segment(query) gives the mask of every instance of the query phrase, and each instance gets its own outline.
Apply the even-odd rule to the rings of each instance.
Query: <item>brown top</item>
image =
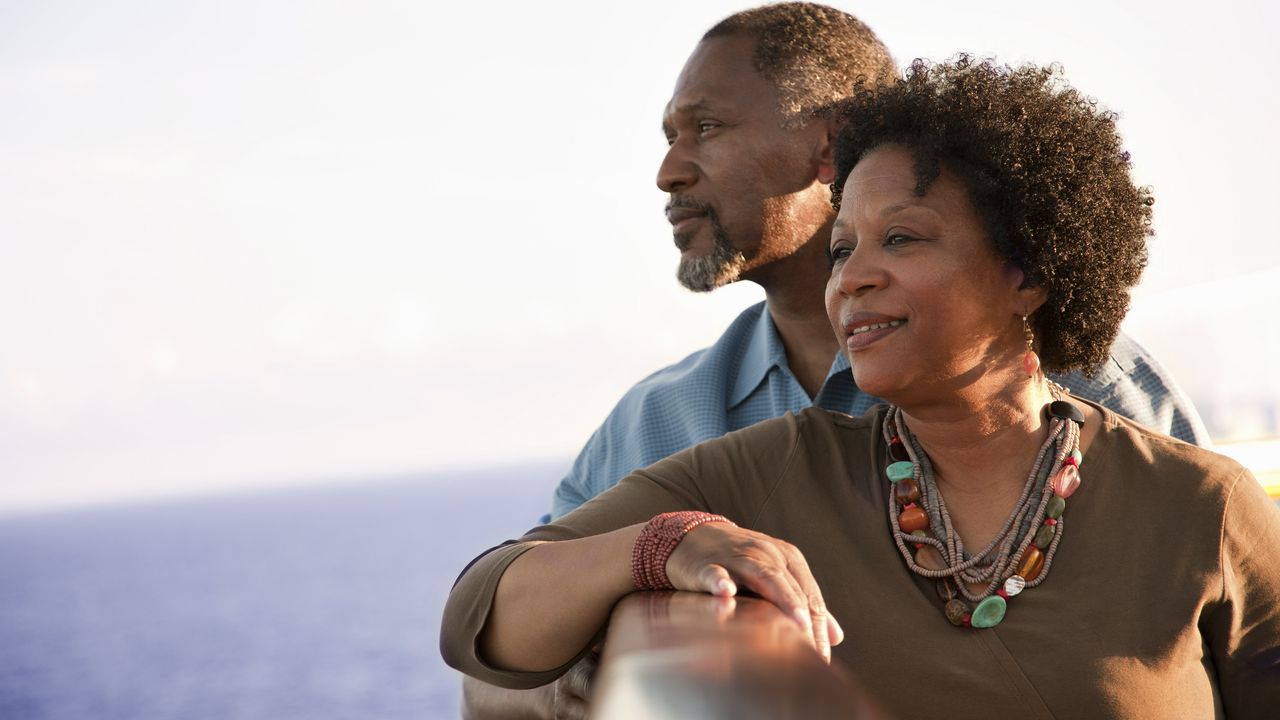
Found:
[[[533,529],[521,541],[570,539],[618,529],[679,508],[722,513],[739,525],[787,540],[801,549],[847,639],[832,652],[897,717],[1280,718],[1280,513],[1248,471],[1230,459],[1161,435],[1104,410],[1103,426],[1082,462],[1083,485],[1068,502],[1063,536],[1050,575],[1041,585],[1011,599],[1005,620],[993,629],[955,628],[944,617],[932,582],[910,573],[890,536],[883,468],[889,463],[880,429],[882,407],[858,419],[813,408],[758,424],[681,452],[633,475],[554,524]],[[507,687],[531,687],[551,681],[573,664],[542,673],[507,672],[488,666],[475,649],[503,570],[530,545],[517,543],[498,548],[474,562],[452,591],[444,613],[441,646],[447,663],[482,680]]]

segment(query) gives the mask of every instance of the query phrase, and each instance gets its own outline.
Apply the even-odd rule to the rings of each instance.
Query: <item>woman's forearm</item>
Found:
[[[631,557],[634,541],[645,525],[637,524],[616,531],[579,539],[539,544],[525,552],[508,566],[498,585],[492,609],[479,640],[479,651],[490,665],[509,670],[535,672],[558,667],[577,655],[607,621],[609,613],[615,602],[634,589],[631,571]]]

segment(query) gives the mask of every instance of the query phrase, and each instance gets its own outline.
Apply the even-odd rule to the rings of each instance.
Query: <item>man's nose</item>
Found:
[[[656,180],[657,186],[664,192],[671,193],[686,189],[695,183],[697,178],[697,167],[691,160],[684,145],[678,140],[670,146],[659,168]]]

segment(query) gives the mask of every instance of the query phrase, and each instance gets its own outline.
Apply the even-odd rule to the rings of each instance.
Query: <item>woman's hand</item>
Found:
[[[684,536],[667,561],[666,570],[670,582],[678,589],[728,596],[736,595],[740,585],[778,606],[785,613],[797,621],[822,657],[829,662],[831,656],[830,647],[843,641],[844,634],[837,621],[828,612],[820,590],[803,556],[794,545],[767,535],[720,522],[712,522],[695,527]]]

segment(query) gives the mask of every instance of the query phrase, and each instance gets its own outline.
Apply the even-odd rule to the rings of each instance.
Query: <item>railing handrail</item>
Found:
[[[884,714],[873,707],[844,670],[824,662],[795,623],[769,602],[753,598],[726,599],[690,592],[647,592],[630,594],[616,605],[610,621],[592,705],[592,717],[601,720],[688,718],[800,718],[885,719]]]

